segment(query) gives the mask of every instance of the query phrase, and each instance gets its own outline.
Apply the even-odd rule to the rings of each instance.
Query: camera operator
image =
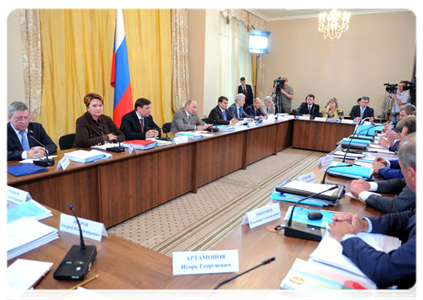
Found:
[[[288,79],[285,77],[281,78],[279,77],[274,81],[273,88],[273,92],[272,97],[274,100],[276,108],[276,113],[288,113],[288,115],[291,111],[291,103],[294,97],[293,87],[289,86],[288,85]]]
[[[401,81],[398,86],[398,93],[394,94],[395,93],[391,93],[390,96],[394,101],[391,112],[391,120],[392,122],[396,122],[400,119],[399,118],[400,109],[402,105],[410,102],[410,94],[404,90],[406,83],[405,81]]]

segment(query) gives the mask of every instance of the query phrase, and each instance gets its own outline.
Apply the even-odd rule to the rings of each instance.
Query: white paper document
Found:
[[[27,290],[35,287],[42,278],[49,272],[53,264],[52,262],[37,261],[33,260],[22,259],[18,259],[7,268],[7,280],[10,287],[19,290]]]

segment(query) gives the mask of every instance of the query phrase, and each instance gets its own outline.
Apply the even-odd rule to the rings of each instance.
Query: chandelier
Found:
[[[336,10],[338,9],[334,9],[328,14],[325,12],[319,14],[319,24],[318,31],[324,34],[325,40],[328,36],[332,40],[336,38],[339,39],[341,36],[341,34],[348,30],[350,16],[351,14],[345,11],[343,12]]]

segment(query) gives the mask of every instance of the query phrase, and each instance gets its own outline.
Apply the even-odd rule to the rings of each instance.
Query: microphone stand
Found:
[[[210,293],[207,299],[208,300],[210,300],[215,291],[223,285],[239,277],[260,267],[268,264],[275,260],[274,256],[264,261],[260,264],[242,273],[230,278],[223,281],[217,285],[216,286]]]
[[[37,165],[45,167],[52,166],[54,165],[54,160],[48,158],[48,151],[44,144],[43,144],[39,141],[32,135],[34,131],[30,130],[28,132],[28,136],[32,139],[37,143],[43,147],[45,151],[45,158],[37,160],[33,160],[33,162],[36,166]]]
[[[297,205],[301,202],[305,200],[315,196],[338,188],[338,184],[328,189],[311,195],[310,195],[299,200],[296,203],[292,208],[290,216],[288,222],[284,228],[284,232],[285,236],[299,238],[309,240],[320,241],[322,238],[322,227],[316,226],[298,222],[292,223],[294,211]]]
[[[337,166],[339,165],[335,166],[329,166],[325,171],[323,178],[321,182],[321,184],[324,184],[325,182],[325,180],[328,170],[332,168],[343,167],[350,167],[354,165],[351,164],[345,164],[347,165]]]

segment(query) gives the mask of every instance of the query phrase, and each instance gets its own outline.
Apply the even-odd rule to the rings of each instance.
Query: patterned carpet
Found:
[[[186,194],[158,207],[111,228],[107,231],[133,242],[167,255],[171,256],[173,251],[195,251],[208,249],[233,229],[240,224],[246,212],[265,205],[270,202],[270,196],[273,189],[276,185],[287,179],[295,179],[299,176],[304,174],[318,163],[319,159],[327,154],[326,153],[288,148],[275,156],[271,156],[248,166],[246,170],[238,170],[198,189],[197,194],[191,193]]]

